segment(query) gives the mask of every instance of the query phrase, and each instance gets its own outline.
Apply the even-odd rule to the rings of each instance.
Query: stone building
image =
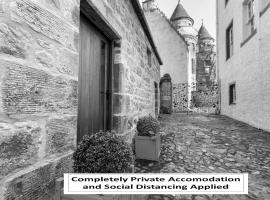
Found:
[[[159,111],[159,93],[160,69],[161,60],[154,43],[142,10],[138,1],[134,0],[119,1],[111,0],[2,0],[0,4],[0,140],[0,199],[53,199],[58,178],[62,177],[63,173],[71,171],[72,161],[72,153],[84,134],[90,134],[99,130],[115,130],[130,141],[134,132],[136,122],[139,116],[151,114],[155,116]]]
[[[164,66],[161,67],[161,76],[168,74],[170,75],[173,83],[173,87],[182,89],[182,92],[180,90],[176,91],[176,89],[173,90],[174,95],[173,102],[173,110],[186,110],[186,102],[182,101],[178,101],[177,99],[183,99],[187,96],[186,89],[183,89],[188,81],[189,66],[190,64],[189,56],[188,45],[184,38],[177,30],[166,16],[156,7],[155,1],[151,0],[148,0],[143,3],[143,8],[145,12],[145,15],[149,25],[159,52],[161,56],[164,63]]]
[[[219,75],[221,83],[221,113],[259,128],[269,131],[270,129],[270,78],[270,19],[270,0],[227,0],[222,1],[218,0],[217,5],[218,32],[217,36],[218,48],[218,63]]]
[[[192,110],[192,102],[193,98],[192,95],[194,91],[197,91],[197,82],[203,80],[208,80],[210,77],[209,73],[202,73],[201,69],[205,71],[207,59],[213,55],[209,56],[209,50],[205,47],[209,45],[214,46],[214,40],[210,35],[204,26],[202,26],[199,33],[194,27],[194,21],[187,12],[181,3],[181,1],[179,1],[170,19],[169,20],[158,7],[155,0],[145,0],[143,4],[144,11],[158,49],[161,55],[164,64],[161,68],[161,75],[170,74],[172,79],[173,87],[172,94],[173,92],[173,112],[179,112]],[[211,79],[216,79],[216,77],[211,76]],[[204,85],[208,83],[206,81],[202,83]],[[215,64],[212,71],[215,71]],[[212,51],[214,55],[214,47]],[[202,47],[203,43],[206,46]]]

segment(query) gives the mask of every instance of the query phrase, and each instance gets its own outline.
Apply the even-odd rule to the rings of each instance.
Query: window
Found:
[[[147,59],[149,67],[153,66],[152,65],[152,54],[150,50],[148,48],[147,50]]]
[[[254,0],[245,0],[243,3],[243,42],[241,43],[241,47],[247,43],[257,32],[255,26],[255,7]]]
[[[256,29],[255,28],[255,7],[254,0],[245,0],[243,4],[243,38],[244,40],[248,39],[251,35],[253,35]]]
[[[233,22],[231,22],[231,23],[227,29],[226,32],[226,59],[229,59],[233,54]]]
[[[231,105],[236,104],[236,84],[234,83],[232,84],[230,84],[229,89],[229,104]]]

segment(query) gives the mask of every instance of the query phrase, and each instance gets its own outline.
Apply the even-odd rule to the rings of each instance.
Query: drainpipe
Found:
[[[219,32],[219,26],[218,9],[218,4],[219,0],[216,0],[216,69],[218,85],[219,89],[218,87],[219,104],[218,107],[220,114],[221,112],[221,83],[220,76],[219,72],[220,74],[219,65],[219,44],[218,40]]]

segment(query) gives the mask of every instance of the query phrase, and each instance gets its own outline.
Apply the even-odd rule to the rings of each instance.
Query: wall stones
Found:
[[[18,168],[20,168],[31,164],[37,160],[37,156],[39,147],[40,133],[41,130],[39,126],[36,122],[18,122],[11,125],[6,123],[0,123],[0,180],[4,176]]]
[[[49,4],[53,4],[58,10],[60,8],[60,4],[59,0],[46,0]]]
[[[58,73],[64,74],[76,77],[77,80],[78,75],[78,71],[79,71],[78,67],[79,63],[79,59],[78,54],[70,51],[66,49],[59,49],[58,56],[59,54],[57,62],[55,65],[56,69],[57,69]]]
[[[76,8],[75,6],[72,12],[72,19],[75,25],[76,24],[78,26],[79,26],[80,18],[80,8],[76,6]]]
[[[56,179],[62,177],[64,172],[67,173],[72,171],[72,155],[70,154],[67,156],[61,157],[57,159],[53,162],[49,162],[45,163],[40,166],[36,167],[36,169],[32,171],[25,171],[25,173],[17,177],[10,180],[5,184],[6,190],[4,197],[6,199],[40,199],[44,200],[55,199],[55,189]]]
[[[38,62],[42,65],[47,68],[52,68],[53,66],[54,60],[53,56],[48,53],[45,51],[39,51],[37,52],[36,53],[36,58],[37,62]]]
[[[17,0],[16,2],[16,6],[15,10],[13,10],[17,15],[35,31],[44,35],[50,38],[59,42],[72,50],[75,50],[74,43],[74,31],[76,31],[77,30],[72,30],[63,20],[56,17],[56,16],[40,7],[38,5],[34,4],[29,0]]]
[[[204,113],[202,112],[209,113],[217,113],[217,109],[219,108],[219,85],[217,84],[213,86],[205,86],[200,90],[192,92],[192,110],[195,112]]]
[[[72,157],[66,155],[74,149],[76,145],[78,72],[79,68],[79,19],[80,13],[79,0],[4,0],[3,11],[3,23],[0,27],[0,96],[2,104],[0,103],[0,121],[0,145],[5,142],[11,144],[17,143],[9,141],[21,141],[17,155],[11,155],[11,151],[6,149],[13,147],[5,146],[5,157],[12,156],[18,164],[15,168],[5,172],[11,179],[1,181],[6,187],[5,199],[53,199],[56,178],[61,177],[64,172],[70,172]],[[151,46],[130,1],[108,1],[92,0],[99,10],[122,37],[122,43],[115,48],[116,58],[113,68],[114,107],[113,126],[116,131],[130,141],[134,133],[138,117],[155,113],[155,93],[154,82],[159,83],[159,64],[154,53],[152,55],[152,67],[147,64],[147,48],[152,50]],[[8,135],[4,138],[1,137],[1,129]],[[37,125],[28,127],[28,123]],[[25,126],[20,120],[26,121]],[[1,167],[7,163],[1,163]]]
[[[1,18],[0,29],[0,147],[0,199],[54,199],[55,179],[61,177],[63,173],[71,171],[72,155],[68,153],[75,149],[76,141],[77,113],[79,57],[79,22],[78,18],[80,14],[79,2],[72,0],[2,0],[0,4],[0,14]]]
[[[21,29],[17,28],[14,28],[14,27],[10,25],[5,23],[1,23],[0,26],[0,53],[4,54],[11,55],[18,58],[26,58],[26,52],[29,47],[29,34]]]
[[[184,112],[188,111],[188,95],[187,97],[188,91],[188,84],[186,83],[180,83],[178,84],[173,84],[173,111],[176,112]]]
[[[76,135],[74,134],[77,130],[77,116],[64,116],[66,117],[61,117],[53,118],[49,119],[46,125],[46,132],[47,130],[46,138],[46,155],[50,155],[56,153],[61,153],[66,152],[70,150],[74,150],[76,145]]]
[[[52,76],[44,72],[44,71],[9,62],[4,62],[0,61],[1,65],[7,67],[7,74],[4,83],[2,91],[3,91],[3,99],[5,111],[8,114],[27,114],[44,112],[53,113],[51,112],[72,113],[77,112],[77,81],[69,80],[59,76],[57,77]]]
[[[149,66],[147,62],[147,48],[151,49],[151,47],[133,7],[129,1],[117,1],[107,0],[108,4],[101,1],[93,1],[101,11],[106,10],[104,14],[113,26],[117,28],[117,31],[122,35],[121,49],[117,48],[115,52],[117,56],[117,65],[114,66],[116,75],[114,78],[115,84],[114,86],[118,94],[130,97],[130,101],[126,101],[122,100],[119,104],[119,97],[115,97],[120,107],[119,109],[116,105],[114,110],[116,117],[113,119],[116,120],[114,124],[119,124],[119,126],[125,127],[126,122],[126,110],[129,110],[127,118],[130,118],[130,126],[127,126],[131,129],[135,127],[134,119],[140,116],[151,114],[154,115],[155,111],[155,95],[154,82],[159,83],[160,75],[160,68],[154,53],[152,55],[152,66]],[[120,119],[122,115],[123,120]],[[131,133],[130,131],[125,131]]]

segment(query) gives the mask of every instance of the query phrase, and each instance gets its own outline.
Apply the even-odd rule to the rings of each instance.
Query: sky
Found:
[[[181,3],[184,7],[190,16],[191,17],[193,18],[195,22],[194,26],[198,31],[200,27],[203,19],[205,27],[206,27],[209,32],[212,36],[212,37],[216,38],[216,0],[181,0]],[[161,10],[165,13],[168,18],[170,18],[178,2],[178,0],[156,0],[157,3],[160,10]],[[145,0],[139,0],[142,2]]]

